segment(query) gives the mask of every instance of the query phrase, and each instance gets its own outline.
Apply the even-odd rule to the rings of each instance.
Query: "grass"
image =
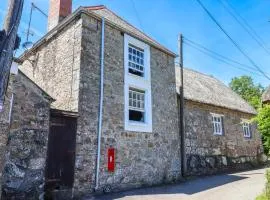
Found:
[[[266,180],[267,180],[265,185],[265,189],[263,193],[257,197],[256,196],[256,200],[270,200],[270,169],[267,169],[266,172]]]
[[[265,194],[260,194],[262,195],[257,196],[256,199],[257,200],[268,200],[268,199]]]

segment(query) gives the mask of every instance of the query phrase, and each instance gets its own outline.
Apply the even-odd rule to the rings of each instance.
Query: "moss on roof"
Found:
[[[184,68],[184,98],[190,100],[202,103],[209,104],[230,109],[232,110],[236,110],[241,112],[253,114],[257,114],[256,110],[237,94],[233,91],[221,81],[211,76],[203,74],[199,72],[190,69]],[[176,65],[176,79],[177,91],[179,94],[180,78],[180,68]]]

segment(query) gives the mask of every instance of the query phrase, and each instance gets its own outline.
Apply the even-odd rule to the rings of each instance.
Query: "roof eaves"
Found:
[[[131,26],[137,30],[141,33],[145,35],[148,39],[144,39],[142,38],[138,35],[133,32],[130,31],[122,27],[111,21],[106,20],[106,22],[114,27],[116,27],[121,31],[125,32],[134,37],[137,39],[141,40],[160,50],[161,50],[174,57],[175,57],[179,56],[173,52],[157,42],[157,41],[151,38],[141,31],[119,16],[109,9],[106,9],[114,15],[122,20],[130,26]],[[82,7],[85,11],[89,12],[92,16],[96,17],[99,19],[103,18],[99,15],[91,11],[94,10],[98,10],[106,8],[106,7],[102,5],[100,6],[95,7],[97,8],[92,9],[92,7]],[[155,42],[152,42],[153,41]]]
[[[93,12],[90,11],[92,10],[96,10],[106,8],[105,6],[101,5],[99,6],[91,7],[91,9],[89,10],[90,7],[80,7],[77,9],[69,16],[61,22],[55,27],[47,33],[35,43],[33,47],[28,50],[24,51],[19,57],[18,59],[22,61],[31,53],[33,52],[52,37],[65,27],[68,24],[74,20],[79,15],[83,13],[87,15],[93,16],[98,19],[99,19],[103,18],[97,14]],[[116,27],[120,30],[127,33],[140,40],[144,40],[151,45],[165,52],[174,57],[177,57],[178,55],[159,44],[160,45],[154,44],[156,43],[151,42],[151,40],[155,41],[157,43],[159,42],[157,42],[149,37],[145,34],[149,39],[150,40],[146,40],[141,38],[137,35],[119,26],[111,21],[107,21],[105,22],[115,27]],[[133,26],[127,22],[124,20],[127,23],[131,26]],[[109,11],[113,13],[112,11],[108,9]],[[119,16],[115,14],[118,18]],[[139,29],[138,31],[142,33]]]
[[[51,30],[48,32],[34,44],[34,46],[30,48],[31,49],[25,51],[20,55],[18,59],[21,61],[23,61],[29,54],[33,52],[38,48],[44,43],[47,41],[61,30],[66,27],[66,25],[73,21],[79,15],[83,12],[82,7],[80,7],[74,11],[71,15],[66,18],[55,27]]]
[[[188,100],[194,102],[195,102],[199,103],[213,106],[223,108],[230,110],[238,111],[239,112],[249,114],[255,115],[258,113],[255,111],[247,111],[239,109],[233,108],[226,106],[218,105],[210,103],[197,100],[192,99],[190,98],[186,98],[186,97],[183,99]]]
[[[31,79],[25,74],[20,70],[18,70],[19,73],[32,83],[42,92],[43,96],[47,99],[52,103],[52,102],[57,101],[52,97],[43,89],[38,85]]]

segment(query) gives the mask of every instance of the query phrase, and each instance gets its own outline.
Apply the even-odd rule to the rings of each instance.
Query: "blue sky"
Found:
[[[245,57],[239,52],[206,14],[195,0],[133,0],[136,10],[131,0],[73,0],[73,11],[81,5],[98,5],[103,4],[134,25],[155,39],[168,48],[177,53],[177,37],[180,32],[187,38],[200,44],[216,52],[246,65],[251,65]],[[270,74],[270,66],[269,68],[270,55],[265,52],[244,30],[226,11],[218,0],[201,0],[205,5],[235,41],[236,40],[240,45],[264,72]],[[188,67],[204,73],[212,75],[228,84],[233,77],[243,75],[249,75],[253,77],[256,83],[260,83],[264,86],[268,86],[270,81],[263,77],[252,73],[237,69],[214,59],[184,44],[184,65]],[[264,41],[266,46],[270,48],[270,1],[266,0],[227,0],[233,5],[240,15],[242,15],[255,30]],[[37,11],[33,11],[32,30],[34,35],[29,37],[31,41],[35,41],[46,33],[47,25],[47,19]],[[23,43],[25,40],[25,34],[29,17],[31,0],[25,0],[22,20],[19,29],[19,34],[22,38]],[[49,0],[33,0],[34,3],[46,13],[48,12],[48,8]],[[0,9],[0,22],[2,24],[7,6],[7,0],[1,0]],[[22,52],[22,50],[18,50],[18,54]]]

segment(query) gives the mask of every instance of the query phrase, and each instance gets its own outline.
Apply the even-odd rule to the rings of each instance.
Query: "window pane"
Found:
[[[145,121],[144,117],[144,113],[140,111],[130,110],[129,111],[129,120],[132,121],[144,122]]]
[[[129,45],[129,63],[133,63],[131,64],[129,64],[129,73],[131,73],[140,76],[144,77],[144,62],[143,57],[144,51],[130,44]]]
[[[131,89],[130,87],[129,92],[129,98],[130,96],[129,100],[130,104],[129,102],[130,109],[134,110],[143,111],[144,111],[144,95],[145,95],[144,91],[142,91],[135,89]]]

